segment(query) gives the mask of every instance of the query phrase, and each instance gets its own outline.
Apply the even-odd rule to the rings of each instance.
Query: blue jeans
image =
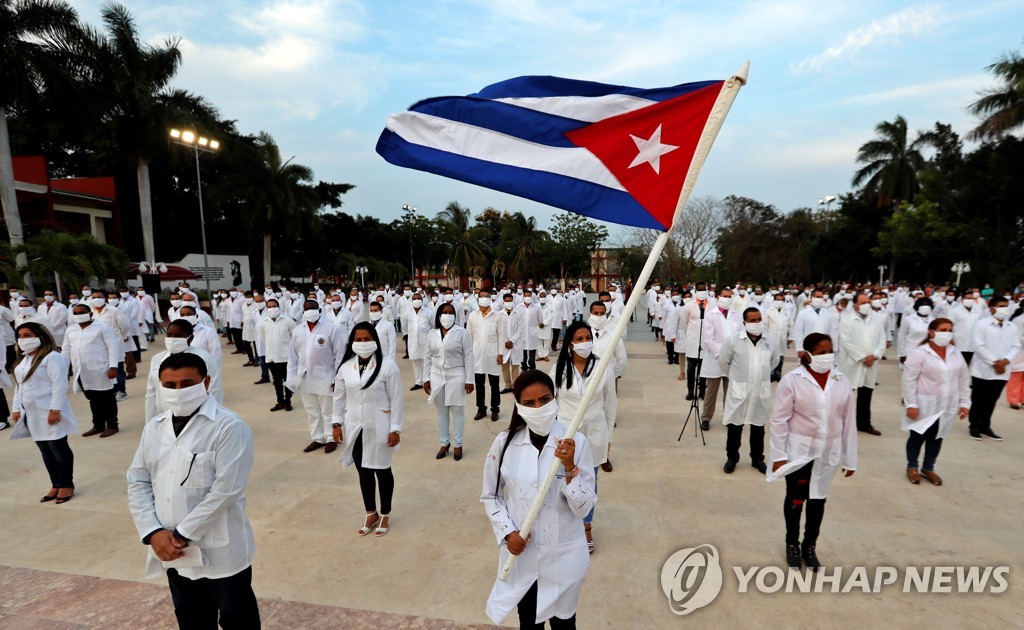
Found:
[[[594,516],[595,506],[586,516],[582,521],[586,524],[591,524]],[[594,483],[594,492],[596,497],[598,485],[598,472],[601,466],[596,466],[594,469],[595,480]]]
[[[908,469],[916,469],[918,465],[918,458],[923,444],[924,447],[924,458],[921,470],[928,472],[933,471],[936,460],[942,445],[943,439],[937,437],[939,423],[937,419],[923,434],[913,431],[909,431],[906,447]]]
[[[437,424],[441,446],[446,446],[453,442],[456,448],[462,447],[465,421],[464,405],[456,406],[445,405],[445,397],[443,388],[435,394],[435,405],[437,412]],[[450,424],[454,427],[454,436],[450,432]]]
[[[118,363],[116,382],[114,390],[116,392],[126,393],[126,374],[123,361]]]

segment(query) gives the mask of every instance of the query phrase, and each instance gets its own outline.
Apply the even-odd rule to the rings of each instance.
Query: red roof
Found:
[[[78,178],[51,180],[49,185],[54,192],[65,192],[112,200],[116,199],[115,183],[113,177],[95,177],[93,178]]]
[[[45,158],[42,156],[12,156],[14,179],[21,182],[44,186],[49,185],[48,174]]]

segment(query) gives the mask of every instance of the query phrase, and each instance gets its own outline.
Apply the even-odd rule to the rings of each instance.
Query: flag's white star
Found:
[[[660,174],[660,160],[662,156],[680,147],[677,146],[664,144],[661,141],[662,125],[659,125],[649,139],[645,139],[631,134],[630,135],[639,150],[638,154],[628,168],[632,168],[644,163],[649,163],[656,173]]]

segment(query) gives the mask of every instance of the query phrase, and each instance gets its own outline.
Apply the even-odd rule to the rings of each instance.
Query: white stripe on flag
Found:
[[[530,142],[505,134],[435,116],[414,112],[402,112],[389,117],[387,127],[406,141],[418,145],[468,157],[506,165],[553,173],[591,182],[618,191],[626,191],[621,184],[595,156],[586,149],[575,147],[571,148],[553,147]]]
[[[635,111],[659,102],[628,95],[613,94],[596,97],[571,96],[559,97],[516,97],[493,99],[493,100],[537,111],[585,122],[596,122],[612,116]]]

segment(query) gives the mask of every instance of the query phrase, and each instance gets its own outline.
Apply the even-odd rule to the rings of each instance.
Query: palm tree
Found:
[[[271,275],[272,234],[294,234],[304,219],[311,217],[319,207],[319,198],[313,186],[313,171],[307,166],[292,163],[292,158],[283,161],[278,145],[268,133],[262,131],[249,146],[242,142],[228,155],[232,165],[227,174],[210,189],[211,198],[223,202],[235,198],[245,205],[242,218],[251,233],[260,234],[263,242],[263,277],[265,282]]]
[[[541,243],[549,238],[549,234],[545,231],[537,229],[536,217],[525,217],[520,211],[502,219],[502,232],[499,247],[499,256],[506,262],[509,278],[520,279],[524,274],[535,273],[539,267]]]
[[[40,67],[52,52],[54,40],[66,36],[77,28],[78,18],[73,8],[63,2],[42,0],[0,0],[0,74],[0,199],[11,245],[16,248],[24,243],[24,235],[16,198],[7,116],[9,108],[28,107],[43,83]],[[25,254],[18,254],[19,266],[26,266]],[[31,291],[31,277],[25,277],[25,284]]]
[[[918,172],[924,167],[925,161],[920,149],[933,144],[933,135],[929,132],[918,132],[917,137],[908,144],[908,124],[902,116],[897,116],[893,122],[883,121],[875,127],[877,138],[862,145],[858,151],[857,162],[866,164],[854,175],[853,186],[864,185],[864,192],[868,197],[875,198],[879,208],[897,205],[899,201],[911,201],[918,188]]]
[[[485,240],[489,231],[480,226],[471,226],[471,214],[469,209],[463,207],[458,203],[453,201],[436,217],[442,232],[443,242],[447,243],[449,247],[447,262],[448,276],[454,280],[468,273],[469,269],[484,260],[486,255],[486,249]]]
[[[119,282],[123,280],[128,263],[127,255],[118,248],[98,242],[91,234],[74,235],[69,233],[45,230],[39,234],[29,238],[26,243],[18,247],[17,251],[26,255],[28,268],[37,278],[52,277],[59,295],[64,295],[63,291],[68,287],[75,287],[89,282],[91,278],[113,278]]]
[[[217,114],[215,108],[201,97],[184,90],[169,87],[181,64],[182,56],[178,39],[167,39],[162,47],[153,47],[141,41],[134,19],[126,7],[109,1],[102,6],[101,18],[106,28],[105,34],[90,28],[86,28],[86,36],[77,52],[85,58],[89,73],[82,79],[94,92],[92,100],[107,105],[96,131],[96,146],[116,154],[120,160],[127,159],[136,171],[142,229],[144,256],[149,261],[156,260],[153,232],[153,215],[149,166],[153,156],[168,149],[167,137],[171,126],[192,125],[215,126]]]
[[[968,111],[974,115],[986,117],[967,137],[972,140],[979,140],[995,138],[1007,133],[1024,124],[1024,56],[1016,52],[1009,52],[1004,54],[985,69],[1002,79],[1004,85],[981,92],[980,98],[968,106]]]

